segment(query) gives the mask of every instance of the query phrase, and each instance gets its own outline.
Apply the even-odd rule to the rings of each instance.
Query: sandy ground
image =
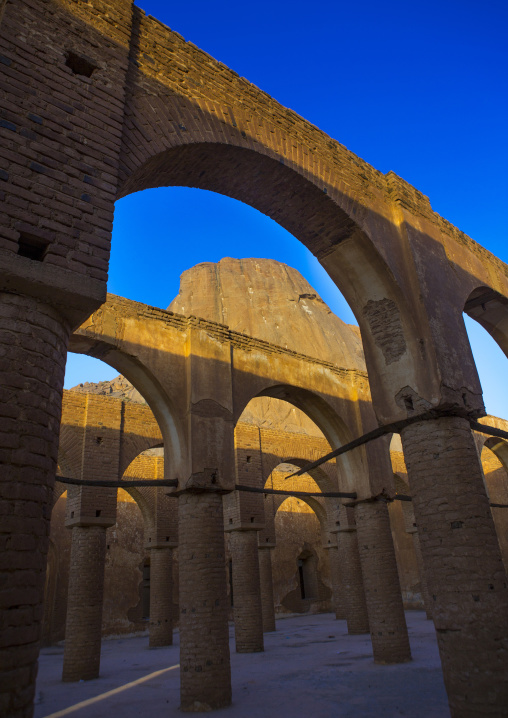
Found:
[[[265,634],[265,653],[236,654],[234,650],[234,634],[231,626],[231,645],[233,705],[212,713],[219,718],[394,718],[401,715],[410,718],[450,718],[433,625],[421,611],[406,612],[413,658],[409,663],[390,666],[374,665],[369,636],[348,636],[345,621],[335,621],[331,614],[288,616],[278,620],[276,633]],[[63,646],[45,648],[41,651],[34,718],[114,718],[157,717],[171,718],[183,715],[179,710],[178,632],[175,632],[175,646],[148,650],[146,635],[103,640],[100,678],[91,681],[68,684],[61,683]]]

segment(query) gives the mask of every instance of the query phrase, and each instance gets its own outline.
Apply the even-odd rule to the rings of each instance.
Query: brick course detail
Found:
[[[263,632],[271,632],[276,630],[273,584],[272,569],[272,549],[267,547],[259,547],[259,568],[261,593],[263,628]]]
[[[0,293],[0,420],[2,427],[0,434],[0,532],[1,554],[0,606],[2,610],[0,629],[0,714],[14,718],[27,718],[31,716],[38,656],[50,515],[57,460],[58,432],[61,409],[61,389],[63,382],[69,328],[63,318],[52,308],[33,298]]]
[[[181,710],[188,711],[216,709],[231,704],[231,682],[229,644],[228,611],[223,524],[222,495],[215,493],[184,493],[178,498],[179,510],[180,617],[180,640]]]
[[[433,603],[432,614],[435,625],[452,715],[467,718],[505,715],[508,702],[508,595],[507,580],[483,479],[483,474],[474,439],[467,421],[459,418],[444,418],[407,426],[401,434],[411,488],[425,572]],[[491,621],[496,613],[496,622]]]
[[[172,548],[150,548],[150,610],[149,633],[149,646],[152,648],[172,645],[173,639],[173,607]]]
[[[71,556],[64,656],[62,680],[67,682],[92,679],[99,677],[101,644],[104,577],[106,546],[106,530],[104,526],[73,526],[72,531]]]
[[[359,503],[354,510],[357,529],[357,535],[365,596],[374,656],[376,663],[396,663],[410,660],[411,655],[393,543],[387,504],[382,500]]]
[[[257,530],[245,530],[243,531],[232,531],[230,535],[230,549],[232,558],[234,609],[235,634],[236,650],[241,653],[264,651],[263,634],[263,624],[260,581]]]
[[[345,605],[347,625],[349,635],[369,633],[369,624],[362,573],[358,548],[358,542],[356,528],[348,531],[341,531],[338,535],[338,545],[339,559],[341,563],[341,573],[344,584]]]

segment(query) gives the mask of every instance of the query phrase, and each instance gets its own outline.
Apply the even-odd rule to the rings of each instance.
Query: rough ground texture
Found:
[[[345,621],[336,621],[331,614],[291,617],[277,621],[277,632],[265,634],[265,653],[238,654],[234,652],[233,627],[230,626],[233,694],[233,706],[213,712],[213,716],[232,718],[304,718],[390,718],[450,718],[433,626],[421,611],[407,612],[413,662],[391,666],[374,665],[369,636],[347,636]],[[178,637],[176,633],[174,646],[149,651],[147,637],[141,636],[104,641],[100,678],[71,686],[60,683],[62,647],[43,649],[41,656],[34,718],[45,718],[53,713],[137,680],[152,673],[179,663]],[[179,718],[179,669],[177,668],[67,714],[76,718],[132,718],[149,715]]]

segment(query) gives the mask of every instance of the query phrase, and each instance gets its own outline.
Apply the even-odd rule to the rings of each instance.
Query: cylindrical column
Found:
[[[173,645],[173,619],[172,615],[173,607],[172,553],[172,547],[151,547],[150,552],[150,607],[149,630],[149,647],[153,648]]]
[[[387,504],[383,499],[358,503],[355,508],[355,519],[365,595],[375,663],[398,663],[410,660],[411,655],[394,548]]]
[[[101,646],[104,576],[106,548],[106,526],[73,526],[72,536],[65,641],[62,680],[66,682],[94,679],[99,676]]]
[[[483,480],[483,474],[474,440],[468,421],[454,416],[412,424],[401,431],[401,437],[407,466],[426,577],[432,594],[432,610],[452,717],[477,718],[481,716],[505,716],[508,704],[508,592],[506,575]]]
[[[263,628],[263,632],[271,632],[276,630],[273,586],[272,565],[272,561],[271,557],[272,549],[265,547],[259,547],[259,564],[261,596]]]
[[[356,529],[338,532],[338,553],[342,568],[343,594],[345,601],[346,618],[349,634],[361,634],[369,632],[369,626],[362,573],[358,548],[357,534]]]
[[[185,711],[205,711],[231,705],[231,681],[229,643],[228,610],[225,557],[222,497],[219,493],[205,492],[200,493],[188,492],[179,496],[179,538],[180,646],[181,709]]]
[[[258,652],[264,650],[263,635],[263,624],[261,598],[257,530],[239,530],[230,532],[230,546],[232,561],[232,570],[234,603],[233,608],[235,631],[236,651],[240,653]]]
[[[424,569],[419,536],[418,532],[414,531],[412,534],[415,553],[420,578],[421,592],[427,619],[432,619],[432,605],[431,596],[429,591]]]
[[[328,551],[329,561],[331,576],[333,596],[333,604],[335,615],[337,620],[345,620],[346,618],[345,600],[343,588],[343,578],[341,574],[341,562],[339,558],[338,546],[329,546]]]
[[[0,625],[0,664],[3,676],[0,682],[0,714],[15,718],[31,715],[39,648],[52,495],[56,468],[62,393],[69,328],[62,317],[50,307],[32,298],[8,293],[0,293],[0,540],[2,547],[0,558],[0,606],[2,610]]]

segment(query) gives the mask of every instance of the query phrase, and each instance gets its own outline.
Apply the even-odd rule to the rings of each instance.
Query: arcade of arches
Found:
[[[406,475],[399,450],[395,481],[387,440],[381,439],[340,457],[331,475],[326,467],[308,481],[358,495],[354,502],[318,499],[312,505],[323,535],[336,537],[327,553],[329,580],[319,579],[320,555],[308,540],[296,556],[300,601],[333,599],[337,611],[344,610],[350,633],[370,631],[375,661],[402,662],[411,658],[387,500],[405,484],[413,499],[410,509],[399,506],[398,526],[413,529],[412,548],[435,628],[452,717],[505,716],[508,703],[508,586],[502,551],[506,546],[506,517],[490,506],[479,450],[484,451],[496,494],[505,487],[490,452],[505,466],[504,443],[472,434],[468,420],[484,416],[482,392],[462,318],[465,310],[507,351],[508,266],[434,212],[428,199],[393,172],[382,174],[291,111],[126,0],[9,0],[0,6],[0,55],[2,70],[0,257],[0,463],[0,537],[2,542],[0,592],[0,713],[10,718],[31,717],[44,603],[51,509],[55,491],[66,350],[100,357],[127,378],[145,398],[149,410],[82,397],[62,426],[61,476],[78,470],[82,479],[128,477],[131,471],[178,481],[167,493],[131,487],[143,520],[145,546],[150,545],[150,642],[158,646],[172,639],[172,555],[178,545],[181,709],[217,708],[231,703],[225,532],[232,561],[233,609],[237,651],[262,650],[263,628],[272,625],[269,570],[271,518],[263,493],[236,491],[235,484],[262,487],[281,461],[300,466],[308,457],[284,450],[265,467],[252,424],[242,433],[240,417],[254,398],[282,399],[303,411],[320,429],[329,447],[336,448],[380,425],[427,415],[400,430]],[[220,317],[174,306],[167,312],[105,294],[115,199],[149,187],[176,185],[209,189],[248,203],[284,226],[316,256],[346,298],[359,324],[362,355],[329,343],[330,354],[317,357],[282,336],[276,340]],[[80,486],[68,491],[65,522],[71,531],[64,680],[96,676],[100,644],[107,529],[116,522],[116,491]],[[323,314],[310,295],[298,298],[307,303],[309,326],[319,327]],[[51,595],[51,563],[57,559],[50,549],[47,589]],[[349,344],[359,346],[359,334],[349,330]],[[410,549],[399,536],[398,558]]]

